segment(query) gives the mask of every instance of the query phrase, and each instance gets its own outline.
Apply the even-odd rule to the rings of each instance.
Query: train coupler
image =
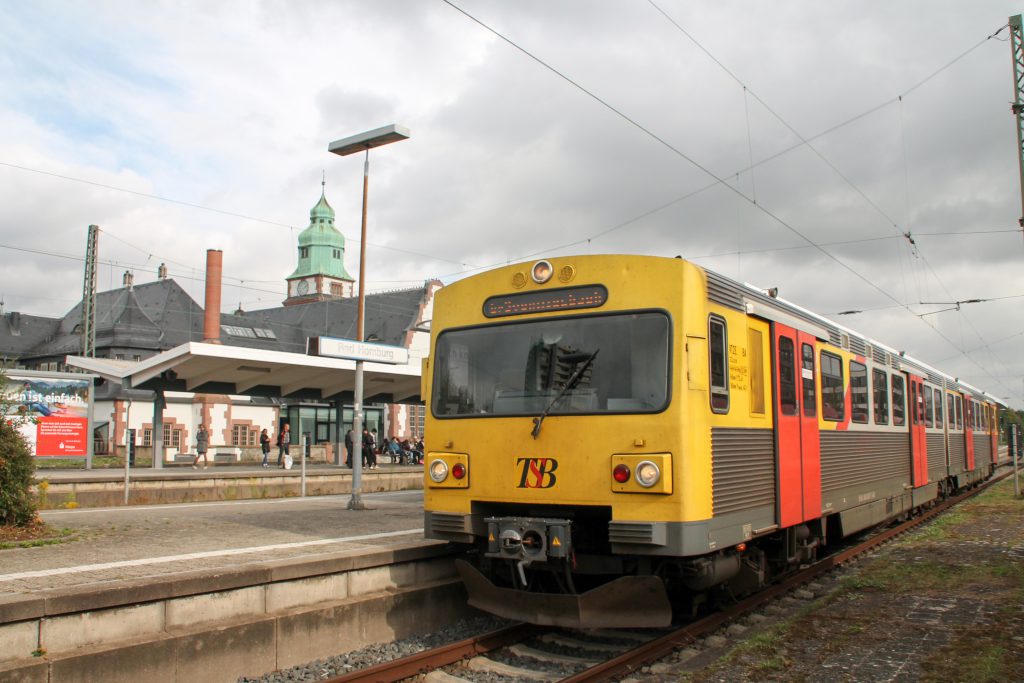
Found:
[[[508,560],[515,563],[524,586],[526,585],[525,568],[535,562],[545,562],[550,559],[563,560],[570,557],[572,552],[571,521],[562,519],[507,517],[493,517],[484,519],[488,529],[486,557]]]

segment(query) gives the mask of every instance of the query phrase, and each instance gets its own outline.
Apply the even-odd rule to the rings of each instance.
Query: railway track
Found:
[[[724,626],[776,600],[807,583],[932,519],[962,501],[984,490],[1009,474],[994,477],[982,485],[941,502],[910,520],[884,530],[793,574],[776,584],[727,608],[671,631],[573,630],[520,624],[330,679],[328,683],[385,682],[414,678],[425,683],[463,683],[496,674],[512,680],[578,683],[616,680],[640,669],[715,632]],[[458,664],[457,669],[441,670]]]

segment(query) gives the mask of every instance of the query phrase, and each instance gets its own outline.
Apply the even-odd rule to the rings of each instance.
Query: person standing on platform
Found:
[[[376,469],[376,458],[375,449],[376,445],[373,437],[368,429],[364,428],[362,438],[362,452],[363,464],[369,469]]]
[[[204,424],[200,424],[198,430],[196,437],[196,454],[192,467],[194,469],[198,469],[197,466],[201,456],[204,463],[203,469],[207,469],[208,465],[207,453],[209,442],[209,437]]]
[[[346,456],[346,460],[345,464],[350,468],[352,468],[352,461],[354,449],[354,429],[349,429],[345,436]]]
[[[270,439],[266,428],[261,430],[260,438],[260,442],[262,454],[262,468],[268,468],[269,466]]]
[[[284,469],[284,456],[289,454],[290,438],[290,427],[289,423],[285,423],[281,431],[278,436],[278,444],[279,452],[277,462],[277,466]]]

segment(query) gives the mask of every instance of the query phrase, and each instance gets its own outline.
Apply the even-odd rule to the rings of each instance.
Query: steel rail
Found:
[[[463,659],[497,649],[506,645],[518,642],[547,629],[530,624],[520,623],[479,636],[475,636],[443,646],[327,679],[326,683],[388,683],[411,677],[455,663]]]

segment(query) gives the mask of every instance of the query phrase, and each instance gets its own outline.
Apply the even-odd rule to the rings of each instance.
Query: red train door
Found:
[[[925,485],[928,481],[927,447],[925,425],[925,406],[923,378],[908,373],[911,401],[911,408],[910,431],[913,483],[915,488]]]
[[[965,449],[966,457],[966,467],[967,471],[973,471],[976,467],[973,440],[973,421],[974,413],[972,400],[965,395],[963,399]]]
[[[777,517],[782,528],[819,518],[821,514],[821,479],[820,446],[817,412],[816,366],[814,348],[815,337],[777,323],[772,323],[773,371],[773,387],[777,465]]]

